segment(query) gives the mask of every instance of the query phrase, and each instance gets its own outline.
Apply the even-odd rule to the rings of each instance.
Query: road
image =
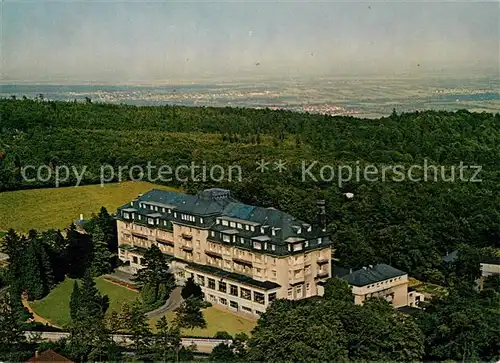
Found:
[[[164,305],[158,308],[147,313],[146,314],[148,318],[152,318],[157,316],[161,316],[165,315],[166,312],[173,311],[180,306],[180,305],[182,301],[181,290],[182,292],[182,287],[176,287],[171,293],[169,297]]]
[[[196,351],[202,353],[211,353],[214,347],[222,343],[230,344],[233,341],[229,340],[208,338],[204,339],[200,338],[182,338],[182,344],[187,347],[193,344],[196,346]],[[45,341],[57,341],[63,338],[67,338],[70,334],[66,332],[42,332],[26,331],[25,334],[28,339],[39,339]],[[131,343],[130,335],[122,334],[113,334],[113,340],[120,345],[125,346]]]

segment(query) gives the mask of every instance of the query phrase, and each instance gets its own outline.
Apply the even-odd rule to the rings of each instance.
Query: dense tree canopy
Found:
[[[116,171],[119,166],[139,165],[146,169],[147,164],[175,166],[192,163],[223,166],[238,165],[242,167],[242,181],[169,181],[165,183],[184,187],[190,193],[209,186],[228,187],[243,202],[278,208],[311,222],[316,222],[316,199],[326,199],[329,219],[329,232],[335,237],[336,253],[342,264],[354,268],[379,262],[385,262],[423,278],[443,279],[435,272],[443,270],[441,257],[464,243],[477,247],[500,246],[500,193],[500,159],[498,153],[500,114],[433,111],[397,114],[376,120],[305,114],[283,111],[205,107],[195,108],[175,106],[143,107],[121,105],[2,99],[0,103],[0,150],[4,155],[4,161],[0,168],[0,190],[53,186],[53,181],[24,182],[20,174],[21,168],[27,165],[47,165],[54,170],[57,166],[86,167],[82,183],[100,182],[101,166],[108,164]],[[390,171],[386,181],[351,180],[339,185],[336,178],[329,182],[319,177],[319,169],[324,165],[332,166],[336,174],[338,165],[354,167],[399,165],[407,170],[414,164],[422,166],[425,158],[428,165],[445,166],[448,177],[452,166],[458,179],[458,165],[483,166],[479,176],[482,182],[446,181],[392,181]],[[262,173],[255,170],[255,162],[261,159],[287,161],[287,171]],[[303,177],[302,162],[306,166],[315,161],[319,162],[312,170],[317,181]],[[76,179],[74,175],[61,184],[75,185]],[[342,195],[347,192],[354,194],[354,198],[346,200]],[[467,168],[464,175],[469,179],[474,171]],[[417,168],[416,175],[423,177],[424,172]]]

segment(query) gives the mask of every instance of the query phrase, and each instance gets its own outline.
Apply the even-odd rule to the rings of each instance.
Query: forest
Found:
[[[343,266],[355,268],[383,262],[404,270],[421,279],[442,284],[448,272],[441,257],[456,249],[491,254],[500,244],[500,115],[485,113],[430,111],[394,114],[375,120],[258,109],[164,106],[142,107],[93,103],[48,101],[41,99],[0,99],[0,191],[28,188],[54,187],[53,182],[25,182],[20,172],[24,166],[35,165],[87,167],[82,184],[99,183],[101,165],[108,164],[116,168],[121,165],[175,165],[205,162],[210,165],[240,165],[243,170],[243,181],[224,182],[174,181],[168,184],[179,186],[191,193],[207,187],[228,187],[239,200],[247,203],[278,208],[306,221],[317,222],[317,200],[326,199],[329,232],[334,240],[335,256]],[[481,182],[450,181],[348,181],[339,186],[337,182],[302,180],[299,165],[316,161],[321,165],[399,165],[408,168],[415,164],[421,165],[425,160],[430,164],[449,167],[461,164],[481,166]],[[256,162],[262,159],[273,161],[280,159],[286,161],[287,171],[262,173],[256,169]],[[75,185],[76,180],[72,177],[65,185]],[[346,198],[345,193],[352,193],[354,198]],[[471,273],[479,274],[478,268]]]

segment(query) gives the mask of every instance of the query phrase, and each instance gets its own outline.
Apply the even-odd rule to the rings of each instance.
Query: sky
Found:
[[[71,0],[45,1],[3,0],[1,17],[1,61],[2,81],[63,82],[159,82],[189,82],[204,78],[221,79],[236,79],[243,76],[299,77],[312,75],[333,76],[364,74],[392,75],[398,72],[437,71],[445,69],[499,69],[500,18],[498,2],[454,1],[374,1],[370,2],[308,1],[195,1],[75,1]]]

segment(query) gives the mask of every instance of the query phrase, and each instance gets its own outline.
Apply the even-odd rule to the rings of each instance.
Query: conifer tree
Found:
[[[94,227],[92,235],[92,256],[91,267],[92,275],[96,277],[106,273],[110,271],[111,267],[111,261],[112,255],[108,248],[108,243],[105,236],[103,231],[99,224]]]
[[[0,299],[0,361],[23,361],[29,357],[30,352],[28,349],[26,338],[24,333],[23,324],[18,318],[17,308],[10,297],[10,294],[4,294]]]
[[[27,294],[29,301],[41,299],[46,293],[45,284],[39,262],[35,247],[36,241],[30,240],[24,253],[24,262],[23,275],[23,284],[22,282],[23,289]]]
[[[69,306],[70,310],[70,316],[73,322],[74,320],[75,322],[79,318],[81,310],[80,301],[81,303],[81,298],[80,289],[77,280],[75,280],[73,285],[73,289],[71,294]]]

